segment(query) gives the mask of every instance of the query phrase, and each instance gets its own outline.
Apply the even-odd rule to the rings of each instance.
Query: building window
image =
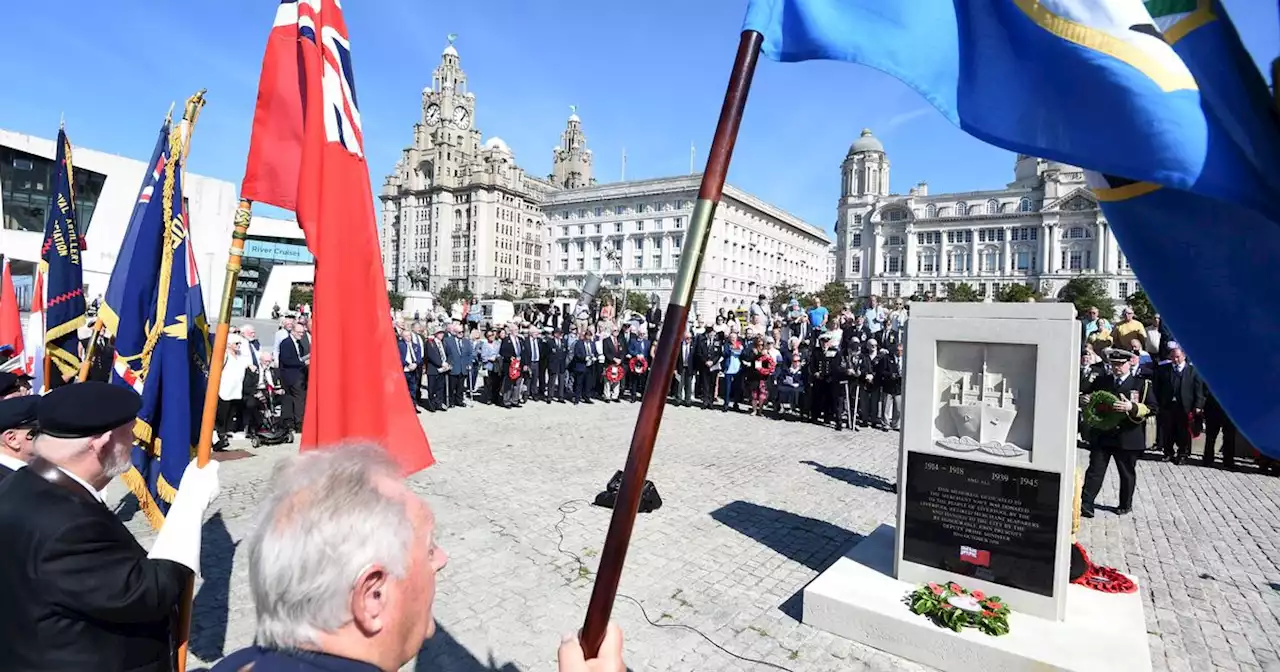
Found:
[[[982,256],[981,267],[983,272],[993,273],[1003,269],[999,269],[1000,253],[996,250],[985,250]]]
[[[578,253],[582,253],[584,250],[584,242],[582,241],[578,241],[576,245]]]
[[[674,228],[678,230],[683,228],[683,218],[678,217],[674,219]]]
[[[856,225],[861,225],[863,217],[861,214],[855,214],[853,217],[853,223]]]
[[[934,204],[930,204],[926,206],[926,216],[931,218],[937,216],[937,208]]]
[[[599,222],[594,225],[594,234],[598,234],[602,233],[602,226]]]
[[[1128,260],[1126,255],[1121,250],[1119,257],[1119,268],[1122,270],[1132,270]]]
[[[862,247],[862,235],[859,231],[859,233],[854,233],[851,237],[851,245],[854,247]]]
[[[582,224],[577,227],[577,234],[582,236],[585,232],[585,228]]]
[[[920,272],[925,273],[936,273],[937,259],[935,254],[930,253],[921,255],[919,260]]]
[[[1019,202],[1018,209],[1019,212],[1032,212],[1033,208],[1030,199],[1026,198],[1022,198]]]
[[[566,271],[569,270],[569,260],[567,259],[562,259],[561,262],[561,269]]]
[[[1028,273],[1033,271],[1036,265],[1037,256],[1033,251],[1022,249],[1017,251],[1014,262],[1015,268],[1018,272]]]
[[[621,215],[625,213],[625,207],[621,205],[617,205],[619,206],[615,206],[614,211],[616,215]]]
[[[597,206],[594,210],[594,214],[598,217],[603,215],[604,210],[602,206]]]
[[[636,226],[635,229],[637,232],[642,232],[644,229],[644,222],[645,221],[641,220],[636,222]]]
[[[897,255],[892,255],[887,258],[887,272],[892,274],[901,273],[901,258]]]
[[[861,256],[852,256],[850,263],[850,273],[861,273]]]
[[[643,254],[636,254],[634,258],[634,268],[644,268],[643,259]]]
[[[986,206],[986,214],[990,215],[997,214],[999,210],[999,205],[997,201],[993,199],[987,201]]]
[[[908,216],[905,210],[898,208],[893,208],[886,213],[887,220],[893,222],[905,220]]]
[[[965,202],[961,201],[956,204],[955,209],[957,216],[963,216],[969,213],[968,207]]]
[[[1126,300],[1129,295],[1130,297],[1129,286],[1129,282],[1119,282],[1118,285],[1118,299],[1122,300]]]
[[[568,243],[561,243],[560,248],[561,246],[561,251],[564,255],[568,253]]]

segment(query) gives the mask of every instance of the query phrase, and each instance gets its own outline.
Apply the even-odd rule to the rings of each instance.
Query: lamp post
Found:
[[[605,252],[606,259],[613,263],[618,270],[621,276],[622,290],[621,307],[615,311],[615,317],[621,322],[623,317],[622,312],[627,309],[627,274],[622,264],[622,256],[620,251],[617,247],[610,246]]]

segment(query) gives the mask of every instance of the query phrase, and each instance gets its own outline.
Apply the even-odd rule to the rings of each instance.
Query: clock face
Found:
[[[433,103],[426,108],[426,122],[428,125],[435,126],[440,122],[440,109],[438,105]]]
[[[467,129],[470,124],[470,113],[463,107],[460,106],[455,108],[453,118],[455,126],[460,129]]]

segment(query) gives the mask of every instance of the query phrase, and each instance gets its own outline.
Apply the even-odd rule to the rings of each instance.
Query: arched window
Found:
[[[995,199],[987,200],[986,209],[986,214],[997,214],[999,209],[999,203]]]
[[[1019,202],[1018,207],[1018,212],[1032,212],[1032,204],[1030,199],[1026,198],[1022,198]]]
[[[929,204],[926,208],[926,216],[931,218],[937,216],[937,208],[934,204]]]
[[[956,204],[955,209],[957,216],[963,216],[968,214],[968,207],[965,202],[961,201]]]

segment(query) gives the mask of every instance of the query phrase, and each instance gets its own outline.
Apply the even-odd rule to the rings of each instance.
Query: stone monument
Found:
[[[897,526],[882,525],[804,589],[803,620],[808,624],[944,670],[1049,670],[1142,672],[1151,669],[1140,596],[1103,594],[1069,583],[1076,454],[1076,428],[1081,328],[1071,304],[1041,303],[913,303],[907,328]],[[903,602],[907,593],[927,582],[951,582],[1001,598],[1012,610],[1009,635],[994,638],[971,630],[953,634],[912,613]]]

